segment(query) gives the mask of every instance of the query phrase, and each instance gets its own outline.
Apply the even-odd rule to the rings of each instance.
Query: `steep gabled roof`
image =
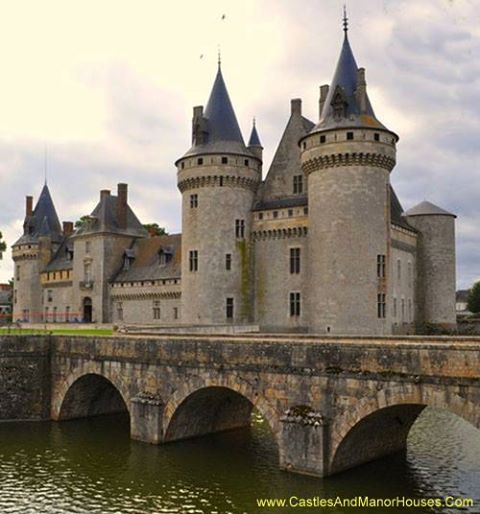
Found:
[[[395,225],[399,226],[408,230],[416,232],[416,229],[409,224],[404,216],[404,211],[402,206],[395,191],[390,184],[390,196],[391,218],[391,223]]]
[[[292,112],[278,146],[261,190],[261,194],[255,207],[257,209],[262,208],[262,204],[272,203],[271,201],[292,196],[293,178],[294,175],[304,175],[301,166],[301,151],[298,143],[299,139],[309,133],[314,125],[311,121],[301,115],[300,100],[292,100]]]
[[[24,235],[13,245],[25,244],[37,242],[39,237],[46,236],[50,236],[53,242],[60,242],[62,238],[62,228],[47,184],[45,184],[42,190],[36,205],[31,216],[26,216],[24,223]]]
[[[122,234],[129,235],[136,237],[146,237],[148,234],[128,204],[127,207],[127,224],[126,228],[121,228],[118,220],[117,211],[118,196],[109,195],[103,197],[92,212],[90,216],[90,220],[85,223],[82,227],[75,232],[75,235],[79,235],[97,233],[101,232]]]

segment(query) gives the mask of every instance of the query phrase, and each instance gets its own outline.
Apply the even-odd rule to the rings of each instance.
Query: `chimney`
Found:
[[[26,196],[26,216],[30,217],[33,213],[33,197],[31,196]]]
[[[127,229],[127,216],[128,194],[128,185],[123,183],[119,183],[117,191],[117,220],[119,228],[123,229]]]
[[[297,98],[295,99],[291,99],[291,115],[297,115],[301,116],[302,112],[302,100]]]
[[[193,108],[192,131],[192,144],[197,145],[205,144],[207,142],[208,132],[207,120],[204,118],[203,111],[203,106],[196,106]]]
[[[319,109],[319,117],[321,120],[322,116],[322,111],[329,91],[329,87],[328,83],[320,86],[320,90]]]
[[[101,190],[100,193],[100,201],[101,201],[105,198],[110,196],[110,190]]]
[[[74,227],[73,222],[65,221],[63,221],[63,234],[64,236],[68,236],[72,234],[74,230]]]
[[[360,112],[362,113],[366,112],[367,108],[367,100],[366,85],[365,72],[365,68],[358,68],[357,73],[357,88],[355,92],[357,103],[359,107]]]

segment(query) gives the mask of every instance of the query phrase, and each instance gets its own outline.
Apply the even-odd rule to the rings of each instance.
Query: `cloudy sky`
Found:
[[[143,222],[158,222],[172,232],[181,231],[180,204],[173,162],[189,148],[192,106],[206,103],[216,73],[217,49],[221,44],[223,73],[244,135],[247,139],[254,115],[264,148],[266,171],[289,115],[289,99],[302,97],[304,115],[314,121],[318,119],[318,86],[331,80],[342,41],[340,0],[216,0],[167,2],[162,0],[0,1],[0,228],[9,246],[20,236],[24,213],[24,195],[33,194],[36,201],[44,181],[44,150],[47,146],[48,183],[61,220],[75,220],[94,209],[100,188],[115,189],[118,181],[130,184],[130,203]],[[366,67],[369,96],[379,119],[400,136],[397,165],[391,176],[405,209],[427,199],[457,214],[458,287],[467,287],[480,276],[480,15],[478,0],[357,0],[349,2],[350,40],[358,65]],[[0,263],[0,282],[13,276],[9,254]]]

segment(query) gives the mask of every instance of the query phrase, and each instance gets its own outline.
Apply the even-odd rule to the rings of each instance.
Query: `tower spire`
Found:
[[[221,67],[221,48],[219,43],[218,48],[218,68],[220,71]]]
[[[45,143],[44,148],[44,185],[46,186],[48,181],[47,180],[48,177],[47,172],[47,146]]]
[[[345,3],[343,6],[343,29],[345,36],[346,37],[347,37],[348,27],[348,21],[346,5]]]

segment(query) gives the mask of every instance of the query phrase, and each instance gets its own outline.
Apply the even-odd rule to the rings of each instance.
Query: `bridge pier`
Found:
[[[164,405],[160,398],[156,395],[144,393],[143,392],[131,399],[130,419],[131,431],[131,438],[140,441],[152,444],[159,444],[164,441],[163,426]]]
[[[327,474],[328,438],[328,425],[324,417],[307,406],[297,406],[287,410],[285,414],[281,419],[280,456],[280,467],[291,472],[322,477]]]

